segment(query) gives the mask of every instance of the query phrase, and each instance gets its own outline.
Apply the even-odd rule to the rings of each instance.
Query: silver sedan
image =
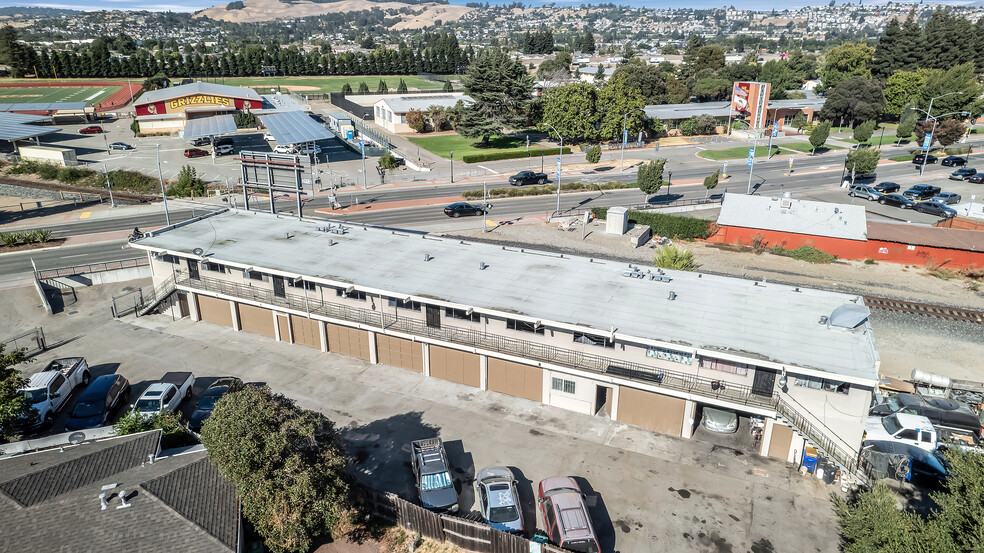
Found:
[[[522,512],[515,478],[511,470],[506,467],[489,467],[481,470],[475,478],[476,493],[481,513],[487,522],[493,527],[500,530],[521,535],[524,531]]]

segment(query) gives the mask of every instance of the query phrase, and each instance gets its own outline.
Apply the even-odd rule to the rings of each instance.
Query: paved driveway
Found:
[[[412,499],[414,494],[409,467],[409,441],[439,435],[447,444],[463,509],[475,508],[471,478],[483,467],[493,465],[515,466],[528,521],[534,520],[534,489],[540,479],[553,475],[574,475],[581,480],[605,552],[683,551],[706,552],[836,552],[839,537],[826,488],[815,479],[801,477],[788,465],[719,445],[646,432],[602,418],[580,415],[521,399],[420,376],[415,373],[286,344],[221,327],[158,316],[116,321],[109,318],[108,295],[121,292],[123,284],[81,289],[73,314],[45,316],[31,287],[6,290],[0,296],[0,328],[44,325],[49,342],[70,341],[41,356],[40,362],[57,356],[85,355],[91,364],[116,370],[130,379],[136,394],[167,370],[193,370],[202,381],[231,373],[249,382],[264,382],[306,407],[321,410],[338,424],[359,480]],[[41,362],[27,366],[30,371],[42,367]]]

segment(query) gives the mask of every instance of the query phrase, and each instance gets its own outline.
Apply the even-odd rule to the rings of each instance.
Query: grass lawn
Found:
[[[792,142],[788,143],[779,143],[778,146],[784,149],[797,151],[803,153],[809,153],[813,152],[813,146],[808,142]],[[843,147],[832,145],[826,145],[817,149],[817,153],[823,153],[832,150],[844,149]]]
[[[895,144],[898,139],[895,134],[886,132],[885,136],[881,136],[881,131],[877,132],[867,141],[864,143],[874,146],[889,144]],[[856,144],[859,142],[851,138],[844,138],[843,141]]]
[[[75,87],[9,88],[0,87],[0,103],[33,103],[56,102],[86,102],[93,105],[117,92],[122,87],[114,86],[104,87]]]
[[[372,75],[354,76],[321,76],[299,77],[233,77],[219,78],[217,82],[235,86],[246,86],[260,89],[260,93],[267,93],[271,87],[282,86],[297,86],[314,87],[318,90],[308,91],[323,93],[340,92],[346,82],[350,85],[353,91],[358,91],[360,82],[365,82],[369,87],[370,91],[376,92],[380,79],[385,81],[390,91],[394,91],[398,88],[401,77],[409,89],[441,89],[443,84],[423,79],[414,75],[390,75],[386,76]],[[461,92],[461,85],[456,85],[454,90]]]
[[[914,157],[915,154],[907,154],[905,155],[896,156],[889,158],[889,159],[893,161],[902,162],[911,162]]]
[[[698,154],[701,158],[712,160],[747,159],[750,147],[741,146],[732,148],[713,150],[702,150]],[[769,156],[768,144],[756,147],[755,154],[756,158]],[[779,153],[779,147],[773,144],[772,155]]]
[[[450,159],[450,151],[455,152],[455,159],[461,159],[463,155],[505,150],[526,151],[526,142],[525,137],[511,136],[498,136],[490,139],[490,147],[484,148],[477,146],[478,141],[466,138],[456,134],[427,137],[423,136],[417,137],[406,137],[410,142],[428,151],[444,158]],[[539,147],[536,142],[530,142],[530,152]]]

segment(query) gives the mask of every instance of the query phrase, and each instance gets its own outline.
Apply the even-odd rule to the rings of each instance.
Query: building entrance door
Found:
[[[599,385],[596,385],[596,396],[594,406],[594,413],[599,416],[603,412],[610,417],[612,408],[613,390],[611,387]]]

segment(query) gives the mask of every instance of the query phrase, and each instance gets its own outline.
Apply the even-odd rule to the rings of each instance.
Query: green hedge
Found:
[[[529,157],[540,157],[541,151],[533,149],[528,151],[524,150],[516,150],[494,151],[472,154],[466,154],[460,159],[465,163],[471,163]],[[571,154],[571,149],[565,146],[562,153],[560,148],[553,148],[542,150],[542,155],[546,156],[550,155]]]
[[[686,240],[705,239],[711,234],[710,227],[711,221],[684,216],[629,210],[628,214],[630,222],[649,226],[654,235]],[[596,207],[591,209],[595,217],[606,220],[608,207]]]
[[[127,190],[138,192],[146,192],[157,193],[160,189],[159,178],[151,177],[136,171],[126,170],[114,170],[109,173],[110,180],[113,184],[114,189]]]
[[[545,185],[543,186],[535,186],[527,188],[515,187],[489,189],[488,194],[488,199],[545,195],[556,193],[557,189],[555,185]],[[601,184],[574,182],[561,184],[561,192],[590,191],[596,191],[631,188],[637,188],[637,183],[627,183],[616,181],[611,181]],[[470,190],[462,193],[462,198],[470,200],[483,198],[483,190]]]

